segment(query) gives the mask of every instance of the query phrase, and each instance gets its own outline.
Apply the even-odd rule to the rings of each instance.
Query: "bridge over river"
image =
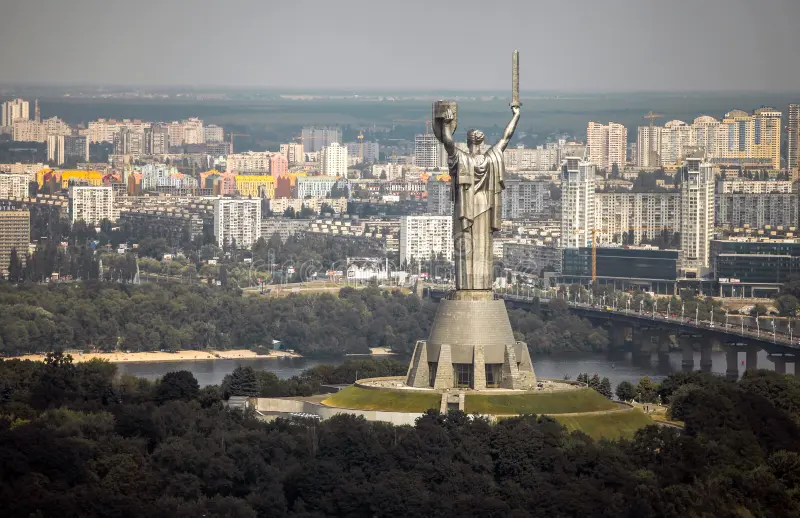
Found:
[[[756,319],[734,316],[735,321],[709,321],[693,319],[689,316],[656,311],[639,310],[629,307],[621,308],[560,299],[567,303],[569,311],[607,329],[613,348],[631,346],[635,356],[650,358],[651,354],[667,355],[674,347],[679,347],[683,353],[682,365],[684,370],[694,370],[694,350],[701,351],[700,370],[711,371],[711,351],[715,348],[725,351],[727,362],[727,377],[734,379],[738,378],[738,354],[744,351],[746,369],[756,368],[758,350],[766,350],[769,359],[775,363],[775,370],[780,373],[786,373],[786,364],[800,361],[800,339],[788,325],[769,324],[764,330]],[[535,290],[517,294],[496,292],[495,296],[506,301],[507,306],[511,308],[531,309],[536,305],[546,311],[552,298],[535,296]],[[439,300],[449,295],[450,289],[430,288],[427,293],[432,300]],[[796,364],[795,373],[800,369]]]

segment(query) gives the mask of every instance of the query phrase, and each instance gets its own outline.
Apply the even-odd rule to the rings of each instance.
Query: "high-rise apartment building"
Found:
[[[325,198],[329,196],[337,181],[335,177],[325,176],[312,176],[310,177],[298,177],[296,180],[296,196],[298,199],[317,198]]]
[[[304,145],[301,143],[280,144],[280,153],[287,158],[289,164],[292,165],[299,164],[305,162],[305,156]]]
[[[269,168],[270,174],[274,177],[284,174],[288,174],[288,162],[287,158],[283,155],[279,153],[273,153],[270,158],[269,164]]]
[[[681,179],[681,227],[680,236],[684,270],[691,275],[702,276],[709,267],[709,246],[713,237],[715,208],[714,185],[716,171],[713,165],[704,161],[701,153],[697,153],[686,158],[685,165],[680,169]]]
[[[414,164],[419,167],[430,168],[437,168],[442,166],[442,145],[433,134],[416,134],[415,141]]]
[[[204,127],[203,126],[204,140],[205,143],[219,143],[224,141],[224,131],[222,127],[212,124],[209,125]]]
[[[140,156],[146,154],[146,146],[145,129],[138,130],[132,128],[124,127],[114,134],[114,153],[118,155],[123,155]]]
[[[46,142],[47,133],[43,124],[35,120],[19,119],[12,124],[12,137],[14,141],[25,142],[38,142],[42,143]]]
[[[661,166],[661,135],[664,128],[653,126],[655,127],[644,126],[638,128],[636,152],[637,152],[636,165],[639,167],[651,167],[655,168]]]
[[[627,150],[627,130],[623,125],[612,122],[607,125],[603,125],[595,122],[589,122],[587,128],[587,149],[588,161],[593,163],[599,168],[610,172],[615,165],[620,169],[624,168],[626,162]]]
[[[347,151],[350,158],[354,157],[360,159],[361,162],[368,163],[375,163],[379,161],[379,144],[376,142],[351,142],[346,144]]]
[[[573,248],[590,246],[592,237],[592,231],[595,227],[595,179],[597,167],[594,163],[585,161],[577,157],[567,157],[562,167],[562,199],[561,238],[563,248]]]
[[[13,197],[19,198],[28,197],[29,193],[31,177],[26,174],[0,174],[0,198],[7,199]]]
[[[427,211],[432,214],[437,215],[453,215],[454,203],[452,197],[452,186],[450,181],[438,181],[432,178],[426,183],[427,193]]]
[[[87,135],[48,135],[47,140],[47,145],[48,161],[52,161],[60,166],[72,158],[84,161],[89,161],[89,144]]]
[[[550,199],[550,182],[517,180],[509,179],[505,181],[505,188],[502,192],[502,218],[511,220],[532,217],[541,217],[549,209]]]
[[[536,148],[525,148],[520,146],[516,148],[507,148],[504,152],[504,160],[506,169],[512,171],[544,171],[551,170],[559,164],[559,149],[554,147],[547,148],[543,146],[539,146]]]
[[[60,135],[67,136],[73,134],[72,128],[64,121],[55,116],[40,122],[44,128],[46,135]]]
[[[787,142],[787,169],[792,172],[800,167],[800,137],[800,104],[789,104],[788,111]]]
[[[2,126],[7,127],[13,126],[14,122],[18,120],[30,120],[30,106],[28,101],[27,102],[20,98],[8,101],[0,105],[0,117],[2,120]]]
[[[630,192],[597,192],[594,197],[595,209],[594,226],[598,243],[620,243],[638,245],[645,239],[655,239],[663,236],[665,232],[671,234],[680,233],[681,209],[681,196],[679,192],[636,193]]]
[[[249,173],[268,173],[270,170],[270,161],[272,154],[270,151],[258,152],[249,151],[244,153],[230,154],[227,156],[226,167],[226,172],[234,172],[238,174]]]
[[[16,250],[18,258],[24,263],[27,253],[28,246],[30,242],[30,215],[28,210],[0,210],[0,274],[7,276],[12,250]]]
[[[452,228],[453,220],[452,216],[422,215],[424,216],[402,216],[400,222],[400,264],[409,264],[414,260],[418,263],[426,262],[441,256],[448,261],[453,261],[453,232]]]
[[[249,249],[261,236],[261,199],[217,199],[214,203],[214,228],[218,246],[231,246],[235,243],[237,249]]]
[[[323,175],[335,177],[346,177],[348,162],[348,157],[347,148],[335,142],[323,148],[320,152],[320,170]]]
[[[145,128],[146,154],[150,155],[168,154],[170,145],[169,140],[169,134],[168,127],[163,124],[154,124],[149,128]]]
[[[69,202],[71,222],[83,221],[88,225],[98,225],[104,220],[113,220],[113,194],[112,187],[108,186],[80,186],[72,185],[69,190]]]
[[[302,142],[306,152],[318,152],[333,143],[341,144],[342,137],[340,128],[336,127],[324,127],[320,128],[314,127],[303,127],[301,134]]]
[[[736,193],[723,193],[717,192],[715,199],[715,225],[719,227],[740,228],[747,226],[751,228],[762,228],[767,225],[789,227],[798,225],[798,194],[788,192],[752,193],[748,194]]]

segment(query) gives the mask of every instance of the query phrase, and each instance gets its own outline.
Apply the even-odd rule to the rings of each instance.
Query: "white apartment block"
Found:
[[[342,137],[340,128],[336,127],[324,127],[320,128],[314,127],[304,127],[301,132],[301,136],[302,142],[305,148],[305,152],[317,152],[334,143],[341,144]]]
[[[441,216],[426,215],[422,216],[402,216],[400,222],[400,264],[410,263],[414,258],[418,263],[428,261],[433,257],[438,257],[440,253],[448,261],[453,261],[453,232],[452,228],[453,220],[452,216]]]
[[[261,199],[217,199],[214,203],[214,226],[216,239],[219,247],[230,246],[235,242],[237,249],[250,249],[255,242],[261,237]]]
[[[589,122],[587,128],[587,149],[588,161],[594,163],[597,167],[610,172],[615,164],[621,170],[625,166],[627,154],[627,130],[623,125],[611,122],[607,125],[603,125],[595,122]]]
[[[628,244],[639,245],[643,239],[657,239],[665,231],[672,233],[680,232],[681,212],[681,194],[677,192],[637,193],[613,193],[595,193],[595,225],[598,244],[623,243],[623,233],[626,234]]]
[[[452,197],[452,186],[450,181],[437,181],[431,178],[427,183],[427,211],[434,215],[453,215],[454,203]]]
[[[204,140],[205,143],[219,143],[224,141],[224,131],[222,127],[212,124],[204,127],[203,126]]]
[[[408,169],[408,166],[397,164],[388,163],[386,164],[378,164],[372,166],[372,176],[377,179],[385,179],[389,181],[403,178],[404,171]]]
[[[320,152],[320,170],[323,175],[334,177],[346,177],[348,164],[348,155],[347,148],[335,142],[323,148]]]
[[[594,163],[584,161],[576,157],[568,157],[565,161],[562,177],[562,199],[561,238],[563,247],[568,248],[585,247],[591,244],[592,231],[595,227],[595,179],[597,167]]]
[[[546,268],[550,269],[555,272],[561,273],[563,261],[563,252],[561,248],[531,243],[517,242],[506,242],[503,246],[503,266],[517,272],[532,273],[538,275]]]
[[[296,181],[296,191],[298,199],[315,198],[325,198],[329,196],[332,189],[337,182],[336,178],[327,176],[314,176],[310,177],[298,177]]]
[[[72,128],[64,121],[57,117],[53,117],[40,122],[44,127],[46,135],[67,136],[72,135]]]
[[[443,166],[442,158],[443,152],[443,146],[433,134],[416,134],[415,139],[414,166],[433,169],[438,168]]]
[[[720,227],[741,228],[748,226],[752,228],[762,228],[766,225],[779,226],[796,226],[798,222],[798,195],[791,193],[769,193],[747,194],[717,193],[716,198],[716,209],[715,224]]]
[[[71,186],[69,190],[70,211],[71,221],[73,224],[78,221],[83,221],[88,225],[99,225],[102,220],[113,220],[113,194],[112,187],[108,186]]]
[[[715,169],[712,164],[706,163],[698,156],[687,157],[681,172],[681,226],[680,235],[684,269],[693,272],[699,277],[709,268],[710,243],[713,237],[715,208],[714,187]]]
[[[14,141],[25,142],[38,142],[42,143],[46,142],[47,133],[43,124],[34,120],[17,119],[12,126],[12,137]]]
[[[268,173],[270,170],[270,159],[273,153],[268,151],[258,152],[249,151],[244,153],[230,154],[227,156],[226,171],[239,174],[250,173]]]
[[[9,127],[13,126],[14,122],[18,120],[26,120],[30,119],[30,103],[19,98],[0,104],[0,118],[2,123],[1,125],[5,127]]]
[[[540,215],[546,211],[549,206],[550,198],[550,182],[536,181],[512,180],[505,180],[505,190],[502,191],[502,215],[503,219],[521,219],[532,216]]]
[[[201,144],[205,143],[205,134],[203,121],[197,118],[192,118],[182,121],[183,129],[183,140],[182,144]]]
[[[29,197],[29,184],[31,180],[27,174],[0,174],[0,198],[7,199],[13,197],[20,198]]]
[[[305,162],[305,155],[303,143],[289,143],[280,145],[280,152],[287,160],[290,165],[299,164]]]
[[[146,129],[152,127],[151,123],[138,120],[132,120],[125,119],[121,121],[100,119],[88,123],[88,135],[91,143],[98,143],[103,142],[114,143],[115,136],[121,129],[126,128],[136,133],[144,133]]]
[[[717,183],[716,194],[758,194],[781,193],[785,194],[793,192],[793,181],[760,181],[741,179],[735,179],[733,180],[722,180]]]
[[[789,104],[788,109],[787,142],[787,168],[790,172],[796,170],[800,165],[800,104]]]
[[[554,147],[546,148],[541,145],[536,148],[526,148],[522,147],[514,148],[507,148],[504,153],[504,158],[506,169],[512,171],[522,171],[553,170],[559,163],[559,149]]]

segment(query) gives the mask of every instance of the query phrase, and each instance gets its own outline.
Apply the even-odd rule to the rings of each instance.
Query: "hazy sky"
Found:
[[[521,51],[521,90],[800,90],[800,0],[529,0],[525,1],[375,0],[0,0],[0,83],[36,82],[280,87],[306,89],[509,89],[510,55],[514,47]]]

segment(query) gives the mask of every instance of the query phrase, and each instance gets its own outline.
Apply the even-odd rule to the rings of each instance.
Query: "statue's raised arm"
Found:
[[[512,103],[511,108],[513,114],[512,118],[506,127],[503,135],[496,145],[501,151],[505,150],[514,134],[516,128],[520,117],[520,105]]]

